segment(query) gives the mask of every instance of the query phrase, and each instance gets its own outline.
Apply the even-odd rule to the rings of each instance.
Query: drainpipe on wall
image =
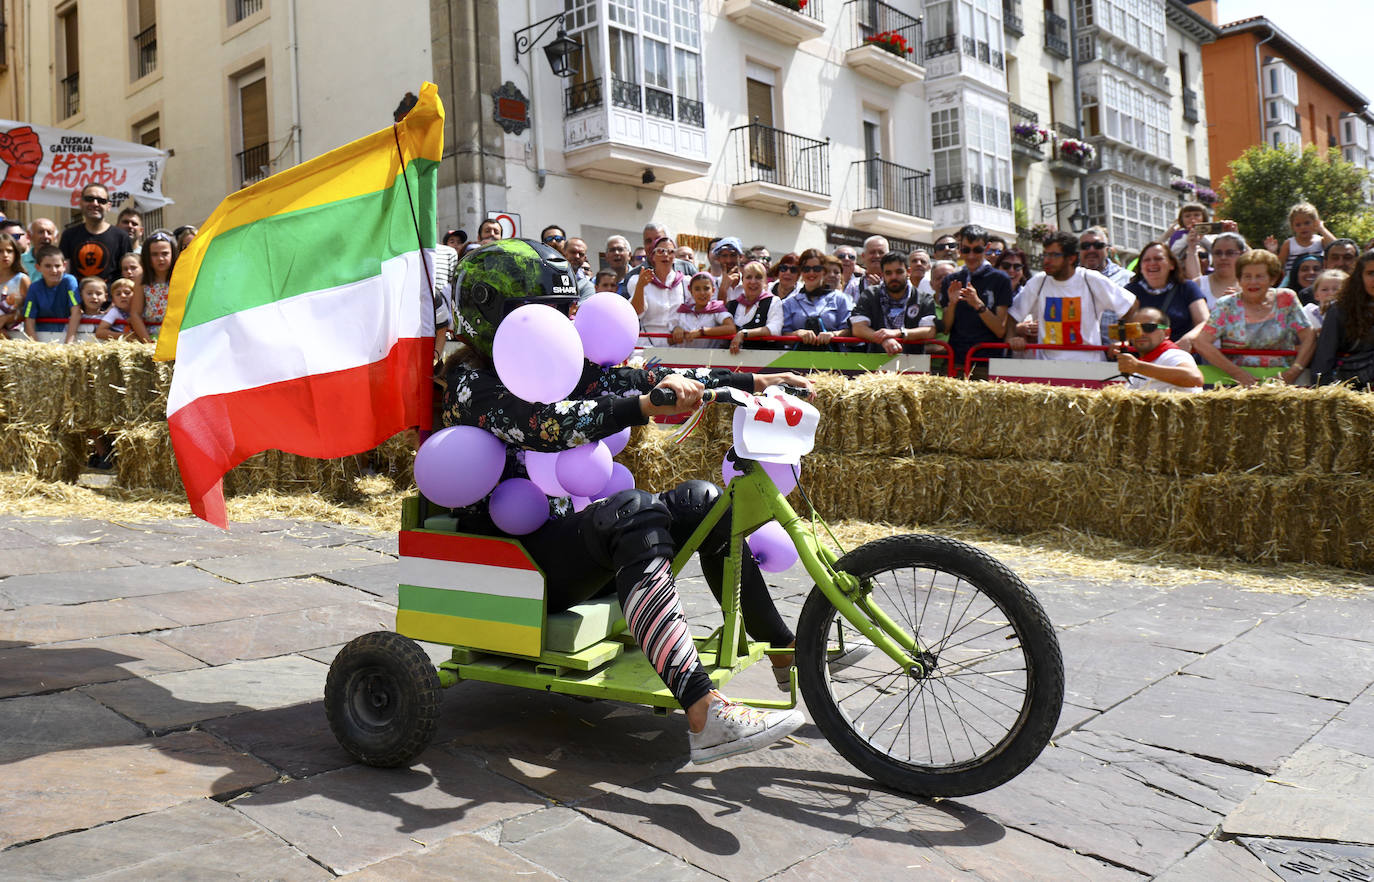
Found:
[[[1257,94],[1259,114],[1258,120],[1260,140],[1261,143],[1267,143],[1265,120],[1264,80],[1261,61],[1260,47],[1274,38],[1277,34],[1270,24],[1268,36],[1256,43],[1255,52],[1257,87]]]
[[[473,191],[476,199],[475,223],[479,224],[486,216],[486,190],[487,182],[485,149],[482,140],[482,112],[480,70],[479,57],[481,41],[478,37],[477,2],[471,0],[466,3],[469,15],[469,25],[473,40],[472,51],[469,55],[469,81],[474,87],[474,116],[476,127],[472,146],[476,149],[479,165],[479,178]]]
[[[288,26],[290,46],[290,81],[294,164],[299,165],[303,160],[299,66],[299,46],[297,28],[296,0],[288,0]]]
[[[535,101],[535,74],[536,66],[534,54],[531,50],[527,57],[527,84],[532,112],[530,122],[537,188],[543,190],[548,173],[544,163],[543,143],[540,126],[537,120],[540,104]],[[526,0],[527,21],[535,22],[533,0]]]
[[[1075,126],[1078,130],[1080,139],[1086,143],[1086,134],[1081,111],[1080,74],[1076,35],[1076,16],[1074,6],[1074,0],[1070,0],[1067,12],[1073,99]],[[1090,171],[1078,181],[1079,198],[1078,211],[1086,216],[1086,194],[1088,179],[1093,173]],[[1099,103],[1103,99],[1099,95]]]

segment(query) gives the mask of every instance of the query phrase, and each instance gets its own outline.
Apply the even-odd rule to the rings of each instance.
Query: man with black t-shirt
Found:
[[[984,260],[989,233],[981,226],[969,224],[958,232],[959,250],[965,266],[945,277],[942,283],[939,299],[943,312],[943,324],[957,363],[962,365],[969,350],[976,344],[1001,342],[1006,332],[1006,317],[1013,300],[1008,274],[994,268]],[[986,377],[986,366],[976,373],[981,377]]]
[[[108,191],[103,185],[92,183],[83,187],[81,197],[82,223],[72,225],[63,231],[59,246],[70,267],[70,272],[79,279],[91,276],[101,276],[108,283],[120,276],[120,259],[132,250],[132,243],[127,231],[109,224],[105,219],[106,209],[110,203]]]
[[[923,345],[911,345],[916,342],[935,338],[935,305],[932,296],[919,292],[909,279],[907,256],[897,252],[888,252],[879,260],[883,281],[864,290],[850,315],[851,333],[867,342],[869,352],[885,352],[893,356],[905,351],[915,353],[923,351]]]

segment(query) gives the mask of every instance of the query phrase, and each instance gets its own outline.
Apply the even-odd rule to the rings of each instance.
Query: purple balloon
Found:
[[[760,461],[759,463],[775,484],[780,492],[785,496],[795,489],[800,471],[800,465],[795,466],[797,472],[794,476],[792,464],[765,462]],[[735,478],[743,474],[729,459],[722,459],[721,469],[724,482],[727,486]]]
[[[762,570],[770,572],[784,572],[798,561],[798,552],[793,542],[778,521],[770,521],[748,536],[747,541],[751,553]]]
[[[505,467],[506,451],[504,443],[487,431],[471,426],[456,426],[443,429],[433,434],[422,444],[414,459],[414,473],[417,486],[425,497],[441,506],[456,507],[471,505],[491,493],[500,479]]]
[[[544,524],[548,517],[548,498],[542,490],[529,479],[516,478],[500,482],[492,493],[489,505],[490,517],[496,526],[508,535],[525,535],[534,531]]]
[[[604,444],[597,442],[563,451],[557,455],[556,474],[558,483],[569,493],[575,496],[591,497],[599,493],[611,476],[612,468],[611,454]]]
[[[636,486],[634,476],[626,466],[620,463],[613,463],[611,474],[604,486],[593,498],[594,500],[608,497],[622,490],[632,489]]]
[[[547,452],[525,451],[525,465],[529,477],[547,496],[560,497],[569,495],[567,491],[558,483],[556,475],[556,465],[559,452]]]
[[[632,354],[639,331],[638,317],[629,301],[613,292],[599,292],[581,302],[574,320],[575,329],[580,338],[587,359],[603,366],[619,364]]]
[[[607,446],[612,456],[619,455],[624,449],[628,443],[631,433],[631,428],[627,428],[615,434],[602,439],[600,442]]]
[[[573,495],[571,498],[572,505],[575,512],[579,512],[585,509],[593,500],[582,496]]]
[[[564,315],[551,307],[539,303],[520,307],[508,314],[498,327],[494,337],[492,355],[497,373],[503,383],[512,393],[529,402],[551,403],[563,400],[573,391],[582,373],[584,353],[577,331]]]

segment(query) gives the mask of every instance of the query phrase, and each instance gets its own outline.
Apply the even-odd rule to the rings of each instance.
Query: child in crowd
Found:
[[[683,304],[667,318],[672,345],[683,345],[693,348],[717,348],[736,333],[736,326],[724,303],[714,297],[716,289],[714,279],[709,273],[699,272],[692,277],[688,285],[691,301]]]
[[[597,272],[595,279],[595,292],[616,292],[618,287],[616,273],[612,270],[604,269]]]
[[[156,231],[145,240],[141,254],[143,277],[143,283],[134,296],[130,320],[136,335],[141,342],[151,342],[156,336],[165,315],[168,302],[169,283],[179,250],[172,236],[164,231]]]
[[[121,278],[114,281],[110,287],[110,295],[112,304],[102,317],[95,334],[96,338],[100,340],[127,339],[132,340],[136,339],[129,321],[129,315],[136,285],[129,278]]]
[[[108,293],[104,279],[98,276],[91,276],[82,279],[79,284],[79,290],[82,307],[83,318],[93,318],[103,315],[108,306]]]
[[[40,276],[30,282],[23,308],[25,334],[32,340],[37,340],[37,318],[68,318],[64,339],[67,344],[75,342],[82,314],[79,298],[77,279],[66,271],[66,262],[58,246],[47,244],[38,247],[35,257]]]
[[[0,338],[9,338],[9,327],[18,325],[22,317],[22,308],[29,285],[29,277],[24,273],[19,246],[9,234],[0,234]]]
[[[131,252],[122,257],[120,261],[120,273],[123,278],[131,280],[135,287],[143,285],[143,271],[141,259],[141,253]]]
[[[1190,202],[1182,205],[1177,213],[1175,223],[1169,228],[1167,243],[1170,249],[1178,253],[1177,246],[1186,239],[1189,233],[1196,224],[1208,221],[1210,217],[1210,213],[1207,207],[1201,203],[1195,202]]]
[[[1286,274],[1290,272],[1296,259],[1307,254],[1323,255],[1326,245],[1334,241],[1336,237],[1326,229],[1315,206],[1304,201],[1293,206],[1289,213],[1289,223],[1294,235],[1285,240],[1277,252]],[[1271,236],[1265,239],[1265,247],[1273,252],[1278,241]]]
[[[1312,287],[1313,302],[1305,305],[1303,308],[1310,320],[1314,329],[1318,330],[1322,328],[1324,316],[1336,298],[1349,276],[1345,271],[1337,269],[1323,271],[1318,275]]]

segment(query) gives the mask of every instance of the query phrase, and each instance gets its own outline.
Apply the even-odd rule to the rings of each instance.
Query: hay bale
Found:
[[[381,444],[369,454],[369,466],[379,475],[389,478],[397,489],[406,489],[414,486],[414,477],[413,468],[418,439],[417,433],[411,429],[394,436]]]
[[[115,459],[115,486],[132,489],[152,489],[184,493],[184,489],[176,466],[166,422],[128,425],[115,433],[114,445]]]
[[[4,444],[0,445],[0,471],[21,472],[48,481],[74,481],[89,458],[86,433],[61,429],[45,424],[31,424],[15,422],[7,422],[3,424]]]
[[[86,428],[77,421],[82,404],[87,396],[87,376],[83,365],[91,344],[63,345],[36,344],[18,340],[0,340],[0,397],[6,400],[7,419],[12,422],[31,425],[46,425],[65,429]]]

